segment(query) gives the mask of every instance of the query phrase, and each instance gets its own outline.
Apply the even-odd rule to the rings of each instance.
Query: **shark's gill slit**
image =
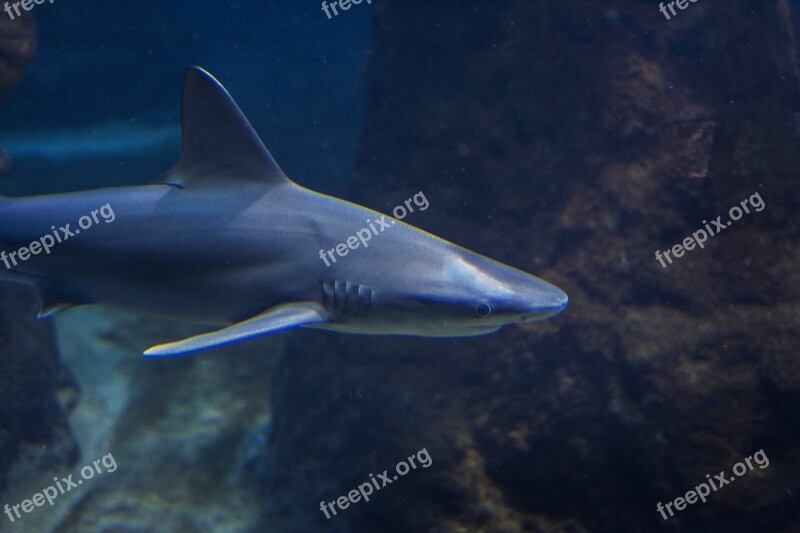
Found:
[[[328,308],[340,315],[367,315],[372,307],[372,289],[356,283],[351,283],[348,281],[322,281],[322,301]]]
[[[340,314],[364,315],[369,313],[372,305],[372,289],[359,284],[348,282],[330,280],[332,281],[323,281],[322,285],[323,293],[323,303],[331,309]]]
[[[372,291],[369,287],[359,286],[358,291],[358,308],[360,313],[364,314],[368,314],[371,308],[372,302]]]

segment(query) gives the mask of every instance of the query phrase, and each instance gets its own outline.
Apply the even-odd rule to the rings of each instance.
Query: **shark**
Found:
[[[569,303],[565,292],[544,280],[461,247],[401,221],[356,204],[304,188],[285,175],[228,91],[207,70],[194,66],[185,70],[181,104],[181,153],[178,162],[151,184],[104,188],[57,194],[0,198],[0,248],[19,248],[19,262],[0,264],[0,279],[33,285],[38,292],[41,318],[77,305],[96,304],[206,325],[213,330],[182,340],[155,345],[143,353],[150,357],[177,356],[298,327],[358,334],[457,337],[489,334],[504,326],[541,320],[559,314]],[[361,252],[326,265],[319,254],[366,224],[377,222],[390,229],[376,236]],[[100,206],[115,216],[88,228],[83,221]],[[80,227],[60,226],[55,225],[80,219]]]

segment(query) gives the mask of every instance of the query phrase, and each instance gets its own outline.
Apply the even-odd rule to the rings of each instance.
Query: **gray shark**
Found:
[[[538,278],[465,249],[405,223],[352,203],[309,190],[291,181],[278,166],[226,89],[206,71],[191,66],[184,75],[182,106],[182,152],[179,161],[154,184],[0,200],[1,278],[35,285],[41,299],[40,317],[79,304],[100,304],[210,325],[222,329],[147,349],[146,356],[173,356],[297,327],[307,327],[362,334],[454,337],[487,334],[507,324],[529,322],[553,316],[565,308],[569,300],[562,290]],[[320,261],[324,252],[371,223],[387,227],[349,257]]]

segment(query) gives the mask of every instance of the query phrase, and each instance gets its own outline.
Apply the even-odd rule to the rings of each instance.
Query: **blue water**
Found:
[[[226,86],[285,172],[305,186],[337,195],[348,187],[355,165],[367,97],[365,76],[371,36],[370,9],[355,10],[332,22],[305,2],[272,1],[242,2],[57,0],[34,6],[39,48],[18,86],[2,104],[0,115],[0,146],[13,161],[12,169],[0,177],[0,195],[20,196],[152,182],[178,159],[180,148],[180,102],[183,71],[196,64],[210,71]],[[163,392],[147,393],[153,378],[134,377],[141,369],[143,344],[194,335],[208,328],[131,315],[103,308],[87,307],[65,313],[54,322],[60,356],[70,368],[76,388],[64,394],[81,398],[69,416],[70,431],[80,449],[72,464],[41,464],[33,477],[25,467],[10,473],[11,485],[0,497],[2,504],[20,503],[52,482],[52,476],[65,477],[106,454],[113,453],[121,468],[103,479],[112,490],[93,485],[106,506],[140,501],[133,515],[118,518],[109,513],[97,530],[129,530],[144,522],[143,530],[193,530],[241,531],[255,526],[268,504],[253,486],[253,457],[261,457],[270,425],[269,378],[274,360],[283,350],[284,339],[255,341],[246,351],[234,346],[215,362],[201,357],[201,368],[191,371],[192,361],[176,362],[185,366],[164,389],[185,391],[192,399],[179,401],[188,411],[187,425],[168,415],[164,426],[125,422],[143,416],[152,422],[169,408],[160,400],[148,408],[149,398],[163,397]],[[226,465],[215,496],[196,507],[189,496],[173,511],[147,495],[171,490],[168,485],[189,491],[192,483],[181,479],[218,461]],[[0,531],[50,531],[72,511],[87,493],[74,490],[51,508],[39,509],[12,524],[3,514]],[[199,455],[201,466],[182,462],[219,438],[227,442],[219,454]],[[166,474],[178,453],[182,474]],[[130,475],[150,480],[140,490],[138,480],[124,481]],[[203,387],[220,379],[235,386]],[[253,350],[272,355],[247,360]],[[129,494],[117,490],[123,485],[133,488]],[[168,361],[160,369],[176,365]]]
[[[149,182],[177,159],[181,76],[186,65],[199,65],[213,73],[228,88],[287,174],[314,188],[336,193],[352,173],[366,98],[365,72],[370,40],[369,9],[354,9],[332,21],[301,2],[194,2],[186,0],[159,2],[60,0],[34,7],[40,40],[38,50],[21,83],[3,106],[0,122],[0,143],[17,162],[15,173],[0,181],[0,193],[17,195]]]

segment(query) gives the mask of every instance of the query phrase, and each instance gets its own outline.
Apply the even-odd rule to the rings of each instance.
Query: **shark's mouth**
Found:
[[[518,321],[522,323],[538,321],[549,318],[562,312],[567,307],[568,303],[566,300],[564,302],[554,306],[537,309],[522,316]]]
[[[489,334],[495,332],[500,329],[503,325],[493,325],[489,326],[469,326],[459,331],[459,334],[466,336],[475,336]]]

